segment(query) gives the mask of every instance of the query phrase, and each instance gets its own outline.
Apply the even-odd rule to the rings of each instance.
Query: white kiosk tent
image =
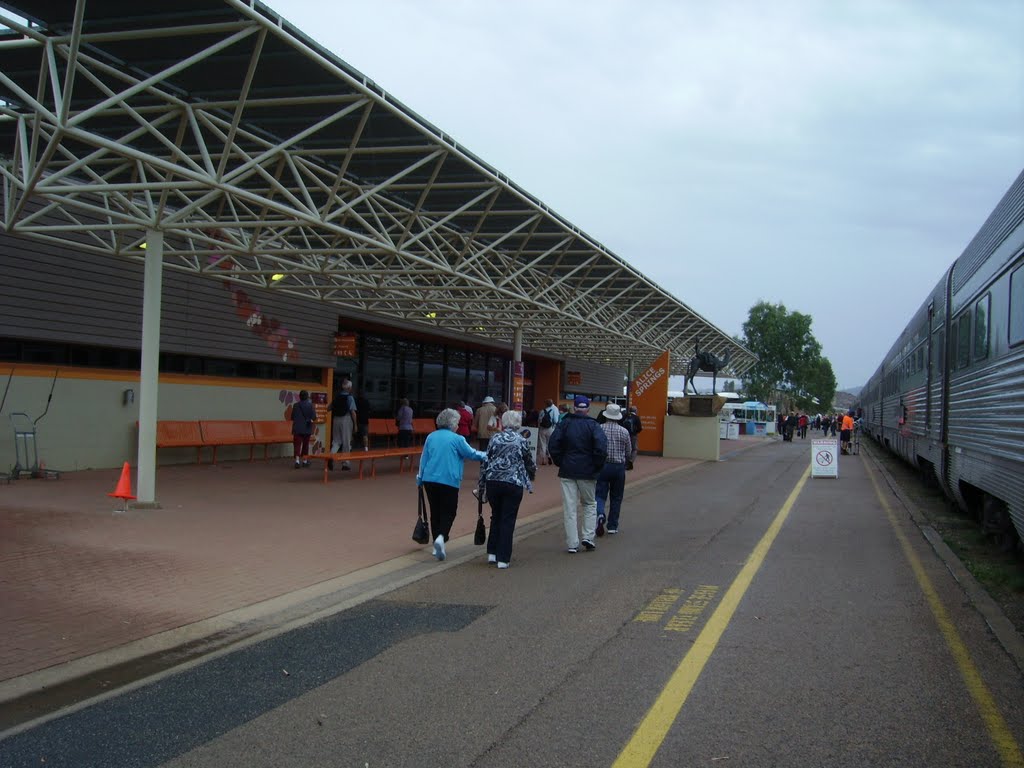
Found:
[[[4,231],[67,244],[80,252],[145,261],[138,465],[140,501],[154,501],[160,300],[163,268],[182,270],[272,291],[282,291],[377,316],[487,339],[513,340],[514,348],[574,356],[629,368],[646,366],[664,350],[671,351],[672,373],[682,374],[696,346],[721,357],[731,350],[730,375],[740,376],[757,361],[750,351],[440,131],[262,4],[237,0],[77,0],[0,0],[0,169]]]

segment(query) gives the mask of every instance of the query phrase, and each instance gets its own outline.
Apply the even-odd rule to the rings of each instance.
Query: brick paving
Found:
[[[116,485],[120,470],[96,470],[66,473],[56,480],[22,479],[0,487],[0,681],[5,681],[225,613],[419,551],[429,561],[429,551],[409,538],[415,521],[416,495],[414,475],[382,462],[375,479],[358,480],[353,472],[335,471],[325,486],[316,467],[294,471],[290,458],[265,461],[160,467],[157,478],[159,509],[116,512],[121,502],[106,496]],[[525,496],[519,519],[526,519],[561,505],[555,466],[540,466],[534,495]],[[477,470],[469,465],[452,538],[473,533],[476,503],[468,490]],[[629,484],[695,463],[687,460],[640,457],[635,471],[627,474]],[[736,451],[764,441],[754,438],[735,444]],[[551,545],[560,550],[560,537]]]

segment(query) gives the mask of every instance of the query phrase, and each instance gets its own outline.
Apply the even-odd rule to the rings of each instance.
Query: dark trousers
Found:
[[[302,457],[306,457],[309,453],[310,435],[293,435],[293,445],[295,461],[298,462]]]
[[[596,487],[597,514],[600,517],[605,515],[605,499],[610,496],[610,508],[606,519],[608,529],[617,530],[619,526],[619,518],[624,494],[625,476],[626,466],[621,463],[610,463],[606,462],[603,466],[597,480]]]
[[[397,447],[411,447],[413,444],[413,432],[410,430],[399,430],[397,436]]]
[[[498,562],[509,563],[511,558],[514,532],[519,508],[523,497],[523,487],[512,483],[493,481],[487,481],[486,486],[487,500],[491,507],[490,529],[486,545],[487,553],[495,555]]]
[[[451,531],[457,512],[459,489],[448,485],[432,482],[423,483],[430,509],[430,520],[431,536],[436,539],[438,535],[443,535],[446,542],[449,540]]]

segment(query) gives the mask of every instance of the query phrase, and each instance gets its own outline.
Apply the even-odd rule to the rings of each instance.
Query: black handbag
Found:
[[[482,545],[486,543],[486,531],[482,513],[483,507],[483,501],[478,498],[478,518],[474,538],[474,545]]]
[[[422,486],[418,486],[418,516],[412,537],[414,541],[420,544],[426,544],[430,542],[429,524],[426,512],[426,506],[424,496],[424,492]]]

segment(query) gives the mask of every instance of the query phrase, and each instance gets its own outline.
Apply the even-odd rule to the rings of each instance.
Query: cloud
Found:
[[[1024,164],[1024,49],[1020,44],[1024,4],[997,0],[815,1],[621,2],[443,2],[331,3],[277,0],[275,9],[472,151],[729,333],[738,333],[750,307],[762,298],[814,316],[814,330],[842,385],[862,385],[930,289],[975,234]]]

